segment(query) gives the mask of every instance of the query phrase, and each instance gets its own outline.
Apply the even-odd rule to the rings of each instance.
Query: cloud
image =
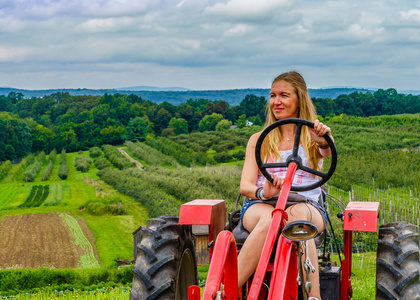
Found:
[[[420,67],[416,62],[420,36],[420,4],[410,1],[397,1],[291,0],[117,0],[44,0],[18,1],[0,0],[0,85],[17,86],[28,88],[66,86],[106,88],[121,81],[121,86],[147,85],[184,86],[190,88],[206,88],[266,87],[272,76],[284,70],[293,69],[300,70],[320,85],[355,85],[363,77],[366,81],[360,81],[369,86],[398,83],[387,78],[395,78],[396,73],[402,73],[402,80],[398,85],[404,89],[417,89],[413,74],[419,73]],[[375,73],[381,76],[366,75]]]

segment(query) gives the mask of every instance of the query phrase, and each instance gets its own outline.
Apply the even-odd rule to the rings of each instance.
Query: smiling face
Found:
[[[269,103],[271,112],[277,120],[288,118],[298,118],[299,114],[299,103],[297,95],[294,88],[292,84],[284,80],[281,80],[273,82],[270,93],[270,99]]]

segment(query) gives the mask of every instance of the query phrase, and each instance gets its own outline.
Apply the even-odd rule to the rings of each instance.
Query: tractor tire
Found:
[[[195,238],[193,234],[191,225],[178,225],[178,218],[171,216],[162,216],[147,221],[147,225],[141,227],[141,231],[139,241],[137,245],[137,257],[135,266],[133,268],[133,280],[132,289],[130,296],[130,300],[150,300],[157,299],[180,300],[188,298],[188,286],[198,284],[198,278],[197,265],[195,251]]]
[[[376,288],[376,300],[388,299],[403,300],[420,300],[420,289],[419,272],[420,268],[419,255],[419,239],[418,226],[413,225],[405,222],[396,222],[382,225],[379,230],[379,235],[377,253]]]

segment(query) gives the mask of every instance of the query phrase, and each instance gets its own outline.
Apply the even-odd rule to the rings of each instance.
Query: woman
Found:
[[[240,252],[238,259],[238,286],[241,287],[256,269],[268,231],[271,221],[271,214],[274,208],[263,201],[274,197],[280,193],[286,172],[285,168],[269,170],[273,179],[273,183],[265,179],[259,171],[255,158],[255,146],[261,132],[251,135],[247,145],[245,161],[242,173],[240,188],[241,194],[251,199],[243,204],[241,212],[241,217],[243,225],[250,233]],[[328,157],[331,153],[327,142],[322,136],[326,133],[330,133],[330,128],[318,121],[315,108],[308,94],[306,84],[303,78],[299,73],[293,71],[282,74],[275,78],[271,86],[270,97],[267,113],[267,126],[278,120],[289,118],[300,118],[313,121],[315,125],[313,129],[303,125],[300,141],[299,151],[303,164],[314,169],[321,169],[323,157]],[[261,149],[262,160],[266,162],[273,162],[284,161],[292,152],[296,127],[295,123],[279,126],[279,130],[273,130],[265,139]],[[288,217],[287,223],[298,220],[308,220],[315,224],[320,232],[325,229],[325,213],[317,202],[321,193],[321,188],[313,190],[299,193],[311,201],[307,203],[301,203],[291,206],[286,209]],[[319,276],[315,243],[312,238],[309,242],[308,254],[317,272],[309,274],[312,285],[312,289],[309,295],[311,300],[320,299]],[[308,185],[318,180],[312,175],[299,169],[295,175],[293,185]]]

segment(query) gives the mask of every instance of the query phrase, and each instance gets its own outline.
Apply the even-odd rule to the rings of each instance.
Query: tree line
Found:
[[[32,152],[44,151],[48,153],[55,149],[69,151],[86,150],[94,146],[98,147],[104,144],[116,145],[128,141],[145,141],[147,136],[151,137],[160,136],[169,138],[187,133],[210,131],[226,131],[233,125],[240,128],[247,126],[247,121],[257,125],[264,125],[267,100],[264,96],[246,95],[238,106],[230,106],[225,100],[190,99],[178,105],[174,105],[166,101],[155,103],[133,94],[106,94],[102,96],[72,96],[68,93],[58,92],[47,96],[26,98],[20,93],[12,92],[7,96],[0,95],[0,161],[20,159]],[[320,116],[329,118],[342,114],[357,116],[370,116],[420,112],[420,96],[398,94],[395,89],[381,90],[374,92],[356,92],[338,97],[334,100],[327,98],[312,98]]]

